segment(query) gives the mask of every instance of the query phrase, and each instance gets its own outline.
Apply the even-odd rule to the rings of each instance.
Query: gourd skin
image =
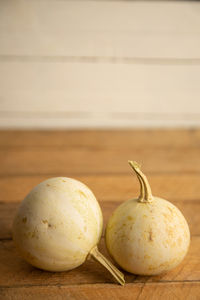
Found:
[[[66,271],[75,268],[83,263],[86,259],[88,254],[93,247],[96,246],[101,236],[103,223],[102,213],[98,203],[92,191],[84,184],[74,179],[63,177],[58,177],[46,180],[35,187],[26,197],[22,202],[13,223],[13,238],[15,243],[22,255],[28,262],[37,267],[45,270],[54,271]]]
[[[139,203],[137,198],[127,201],[118,207],[113,214],[110,219],[106,229],[106,244],[110,254],[118,264],[125,270],[134,274],[147,275],[155,275],[170,270],[179,264],[187,253],[190,241],[190,232],[186,221],[179,209],[169,202],[163,199],[154,196],[154,200],[150,203]]]

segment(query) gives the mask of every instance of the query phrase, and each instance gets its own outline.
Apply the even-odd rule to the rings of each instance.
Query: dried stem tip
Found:
[[[129,164],[135,172],[138,178],[140,185],[140,195],[138,201],[141,202],[152,202],[153,198],[151,190],[151,188],[146,177],[142,172],[140,169],[140,165],[137,162],[133,161],[128,161]]]

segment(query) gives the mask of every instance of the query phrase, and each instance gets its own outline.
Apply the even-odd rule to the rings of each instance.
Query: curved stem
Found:
[[[142,180],[140,176],[136,173],[138,179],[140,184],[140,195],[138,199],[140,202],[144,202],[143,201],[145,197],[145,188]]]
[[[138,163],[133,161],[128,161],[130,165],[135,172],[139,180],[140,184],[140,196],[138,200],[141,202],[150,202],[154,199],[153,198],[150,186],[146,177],[142,172]]]
[[[100,253],[97,247],[96,245],[90,252],[88,258],[89,260],[91,257],[97,261],[102,265],[109,271],[119,284],[124,285],[125,283],[124,277],[123,273],[118,270],[104,255]]]

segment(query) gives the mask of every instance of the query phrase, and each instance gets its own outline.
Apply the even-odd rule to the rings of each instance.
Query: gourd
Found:
[[[169,270],[177,266],[184,258],[188,250],[190,242],[190,233],[188,225],[184,217],[178,208],[168,201],[158,197],[153,196],[151,190],[150,186],[145,175],[141,172],[140,167],[136,162],[128,161],[135,172],[140,184],[140,194],[138,198],[129,200],[120,205],[113,213],[109,220],[106,229],[106,243],[108,251],[113,258],[121,268],[132,273],[142,275],[155,275]]]
[[[63,177],[51,178],[39,184],[25,197],[20,206],[13,223],[13,238],[16,245],[24,259],[35,267],[50,271],[65,271],[73,269],[79,266],[91,257],[105,266],[120,284],[124,284],[124,279],[123,274],[98,251],[97,245],[101,237],[103,224],[102,212],[98,203],[92,191],[84,184],[74,179]]]

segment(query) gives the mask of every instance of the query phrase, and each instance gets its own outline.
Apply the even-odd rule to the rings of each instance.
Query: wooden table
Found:
[[[179,299],[200,299],[200,130],[153,130],[95,131],[0,131],[0,255],[0,299],[60,299]],[[18,254],[13,244],[11,236],[11,226],[13,218],[19,203],[34,186],[46,178],[54,176],[63,176],[72,177],[82,181],[91,188],[99,201],[103,211],[105,224],[114,208],[127,199],[138,195],[139,187],[136,178],[127,163],[128,158],[143,163],[143,170],[148,177],[154,194],[169,200],[180,208],[188,221],[191,232],[191,245],[188,255],[180,266],[164,275],[152,277],[142,276],[137,276],[125,273],[126,285],[122,287],[114,283],[108,272],[95,262],[88,261],[80,267],[69,272],[55,273],[42,271],[27,264]],[[99,248],[107,256],[103,236]]]

